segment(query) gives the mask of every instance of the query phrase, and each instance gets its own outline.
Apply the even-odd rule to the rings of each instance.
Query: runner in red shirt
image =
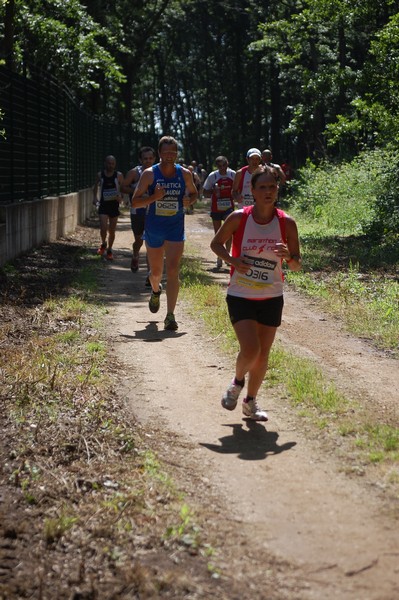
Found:
[[[215,163],[218,168],[210,173],[204,183],[203,188],[203,195],[208,198],[211,198],[211,206],[210,215],[212,219],[213,226],[215,234],[219,230],[223,222],[234,210],[234,201],[232,195],[232,189],[235,175],[235,171],[229,168],[227,158],[221,155],[216,158]],[[217,263],[217,269],[222,268],[222,261],[218,256]],[[231,238],[226,243],[226,249],[230,252],[231,244]]]

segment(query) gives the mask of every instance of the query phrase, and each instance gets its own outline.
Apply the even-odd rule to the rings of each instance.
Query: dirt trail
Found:
[[[399,541],[397,520],[392,516],[393,503],[387,503],[383,490],[344,474],[337,458],[327,451],[321,440],[312,438],[301,430],[301,423],[276,391],[260,398],[260,402],[268,412],[270,421],[266,424],[244,422],[239,407],[231,414],[220,407],[220,396],[233,375],[233,362],[219,351],[215,342],[185,311],[181,301],[176,309],[179,332],[164,332],[165,296],[161,296],[161,309],[156,316],[148,311],[148,290],[144,287],[145,273],[143,253],[139,273],[131,274],[130,267],[132,235],[128,218],[123,217],[118,226],[115,247],[116,260],[105,267],[102,293],[110,306],[109,323],[114,338],[114,350],[128,369],[122,390],[138,419],[165,428],[184,442],[169,450],[175,463],[179,464],[179,453],[190,453],[191,467],[204,486],[219,497],[223,510],[218,518],[228,523],[231,534],[225,542],[234,552],[234,531],[247,535],[247,547],[236,546],[236,561],[247,578],[267,576],[262,571],[263,556],[259,549],[293,565],[299,584],[296,599],[392,600],[399,597]],[[338,322],[326,317],[294,293],[286,293],[284,321],[278,336],[283,345],[315,359],[346,393],[376,404],[379,410],[386,410],[392,419],[397,415],[397,400],[399,396],[398,361],[385,358],[362,342],[347,335]],[[203,258],[205,267],[211,274],[215,261],[208,247],[211,236],[209,218],[205,213],[186,217],[187,248],[194,247]],[[227,271],[213,275],[223,284],[227,282]],[[254,560],[245,564],[244,556],[253,556]],[[191,485],[188,471],[185,484]],[[235,566],[222,564],[226,570]]]

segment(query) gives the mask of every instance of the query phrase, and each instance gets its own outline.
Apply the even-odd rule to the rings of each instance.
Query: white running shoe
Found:
[[[256,399],[247,402],[244,400],[242,405],[242,409],[244,416],[256,421],[268,421],[268,416],[266,412],[261,409],[257,403]]]
[[[223,396],[221,402],[224,409],[230,410],[234,410],[237,404],[238,398],[243,388],[239,385],[235,383],[234,377],[233,379]]]

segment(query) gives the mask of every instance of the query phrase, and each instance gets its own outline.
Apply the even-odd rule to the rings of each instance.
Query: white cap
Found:
[[[255,155],[259,156],[260,159],[261,157],[261,152],[259,149],[255,148],[252,148],[248,150],[247,154],[247,158],[249,158]]]

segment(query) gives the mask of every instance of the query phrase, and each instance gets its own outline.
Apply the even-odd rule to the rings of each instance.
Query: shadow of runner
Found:
[[[150,321],[143,329],[135,331],[132,335],[126,334],[119,334],[121,338],[124,338],[128,340],[141,340],[147,342],[159,342],[164,340],[168,338],[174,338],[181,337],[187,334],[187,332],[183,332],[163,330],[158,330],[158,325],[159,321]]]
[[[233,434],[220,438],[221,445],[202,443],[200,445],[218,453],[225,454],[237,454],[239,459],[246,460],[263,460],[269,455],[274,455],[291,449],[297,442],[287,442],[279,446],[277,442],[279,435],[277,432],[268,432],[264,426],[254,421],[247,421],[248,429],[244,429],[242,424],[223,425],[233,429]]]

